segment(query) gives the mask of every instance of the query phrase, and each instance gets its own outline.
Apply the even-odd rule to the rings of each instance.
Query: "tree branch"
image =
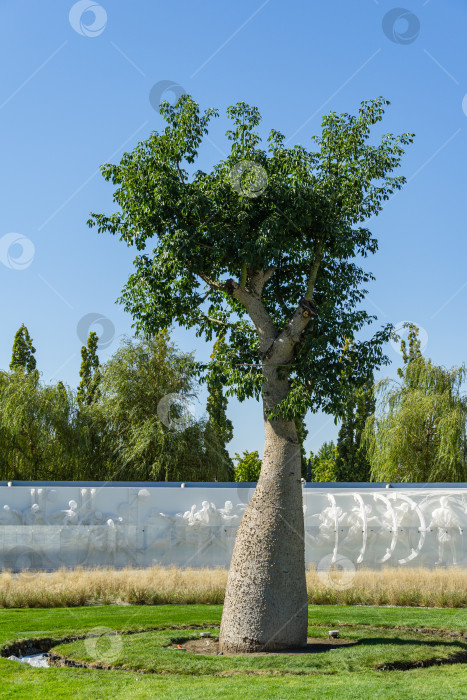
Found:
[[[317,245],[315,253],[315,257],[310,273],[308,280],[307,287],[307,291],[305,297],[308,300],[312,300],[317,277],[320,265],[322,260],[323,254],[324,244],[324,240],[320,240]]]
[[[213,279],[203,273],[198,273],[200,278],[213,289],[217,291],[222,291],[237,299],[244,307],[251,319],[259,336],[260,346],[260,352],[264,352],[270,346],[277,334],[271,318],[264,306],[260,296],[255,292],[251,293],[232,279],[230,279],[223,283]],[[264,274],[261,270],[261,289],[264,282]]]
[[[222,321],[219,319],[202,314],[200,315],[207,321],[218,324],[235,329],[241,328],[240,327],[238,324],[226,322]],[[241,327],[244,330],[251,332],[255,332],[255,329],[251,328],[243,327]]]
[[[226,283],[222,283],[212,279],[203,273],[198,273],[202,280],[212,288],[218,291],[223,291],[228,293],[228,287]]]
[[[264,352],[271,344],[277,335],[277,332],[273,324],[270,316],[263,304],[261,297],[256,291],[255,281],[253,284],[255,291],[249,292],[246,288],[242,287],[232,279],[228,279],[226,283],[228,293],[239,301],[244,307],[254,324],[259,337],[260,345],[260,352]],[[261,282],[265,275],[261,272]],[[262,281],[261,288],[264,283]]]
[[[324,248],[324,238],[318,241],[316,246],[314,258],[310,271],[307,283],[307,290],[304,298],[302,298],[287,325],[275,340],[273,345],[268,352],[268,356],[276,358],[276,356],[285,359],[287,356],[291,361],[293,354],[293,348],[303,340],[303,332],[312,318],[318,315],[313,299],[314,290],[319,269],[322,260]]]

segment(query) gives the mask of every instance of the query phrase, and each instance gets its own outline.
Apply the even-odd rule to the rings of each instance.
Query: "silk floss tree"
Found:
[[[249,652],[303,646],[308,635],[300,451],[294,419],[317,409],[337,413],[341,403],[339,384],[342,348],[346,338],[354,340],[349,360],[363,385],[371,369],[387,361],[381,349],[391,330],[383,327],[369,340],[356,340],[355,335],[375,318],[359,307],[372,274],[359,267],[356,260],[376,251],[377,243],[363,223],[382,209],[383,202],[406,181],[402,176],[392,176],[412,135],[384,135],[375,145],[370,142],[371,127],[381,121],[387,101],[381,98],[362,103],[356,116],[331,113],[323,118],[321,134],[313,139],[311,150],[300,145],[288,146],[282,133],[272,129],[264,146],[257,130],[262,120],[258,109],[241,102],[226,110],[233,127],[226,132],[228,154],[207,172],[196,168],[203,140],[217,111],[211,108],[202,114],[193,98],[184,94],[174,107],[164,102],[159,109],[167,125],[161,133],[154,132],[116,165],[103,165],[103,177],[115,186],[114,200],[119,209],[111,215],[92,214],[88,224],[115,235],[139,252],[119,302],[133,315],[137,331],[150,335],[174,323],[193,329],[208,341],[219,339],[216,353],[206,370],[223,376],[229,396],[263,398],[265,441],[260,480],[239,526],[230,569],[220,633],[220,650]]]

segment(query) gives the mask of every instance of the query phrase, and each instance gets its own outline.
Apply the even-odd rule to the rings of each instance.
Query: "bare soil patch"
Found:
[[[328,639],[308,637],[306,646],[297,649],[293,649],[270,652],[269,651],[249,653],[243,653],[237,652],[230,654],[222,654],[228,656],[250,656],[293,655],[301,655],[325,652],[341,647],[357,645],[359,641],[336,638],[330,638]],[[219,639],[214,637],[204,638],[186,640],[178,644],[172,644],[167,648],[172,648],[182,652],[184,651],[196,654],[219,655]]]

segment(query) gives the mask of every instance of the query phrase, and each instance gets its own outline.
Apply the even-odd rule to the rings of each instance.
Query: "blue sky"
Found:
[[[99,353],[103,362],[117,349],[119,336],[131,333],[131,319],[115,301],[132,268],[134,252],[110,236],[100,236],[85,225],[90,211],[113,211],[111,186],[104,182],[98,170],[100,163],[118,161],[123,153],[163,123],[150,101],[150,93],[172,100],[174,91],[161,92],[168,82],[193,95],[204,109],[213,105],[222,111],[239,100],[258,105],[263,115],[263,134],[274,126],[294,142],[310,145],[310,136],[319,132],[321,116],[330,110],[355,112],[361,100],[383,95],[392,102],[384,120],[384,132],[414,131],[417,137],[404,159],[402,171],[409,181],[370,225],[381,245],[377,254],[365,264],[375,274],[366,307],[378,315],[378,323],[410,320],[424,328],[427,340],[425,353],[442,366],[458,365],[466,360],[467,330],[464,311],[467,298],[466,240],[467,52],[467,8],[463,0],[407,0],[399,11],[391,0],[332,0],[322,3],[276,0],[224,2],[205,0],[69,2],[65,0],[0,0],[1,69],[0,264],[1,319],[0,368],[8,368],[14,334],[23,321],[28,326],[37,350],[37,362],[45,382],[61,380],[77,386],[82,329],[101,331],[97,318],[105,319],[105,342]],[[235,431],[230,452],[263,448],[262,414],[258,403],[230,401],[229,412]],[[316,450],[324,440],[337,436],[337,428],[329,416],[309,415],[307,448]],[[208,168],[224,148],[225,119],[219,119],[203,149],[199,167]],[[182,350],[195,350],[198,358],[206,358],[212,349],[189,332],[174,328],[173,337]],[[401,358],[390,344],[387,352],[393,364],[382,372],[393,376]]]

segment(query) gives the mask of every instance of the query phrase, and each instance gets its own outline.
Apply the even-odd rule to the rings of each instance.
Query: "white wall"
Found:
[[[68,567],[125,566],[145,567],[154,564],[201,567],[201,566],[229,566],[237,526],[255,487],[240,485],[191,484],[182,489],[179,485],[129,484],[119,485],[61,482],[23,483],[0,486],[0,568],[16,570]],[[351,487],[304,487],[305,545],[307,563],[326,571],[334,561],[344,569],[387,566],[467,566],[467,485],[445,485],[441,487],[394,487],[390,489],[377,485],[355,485]]]

